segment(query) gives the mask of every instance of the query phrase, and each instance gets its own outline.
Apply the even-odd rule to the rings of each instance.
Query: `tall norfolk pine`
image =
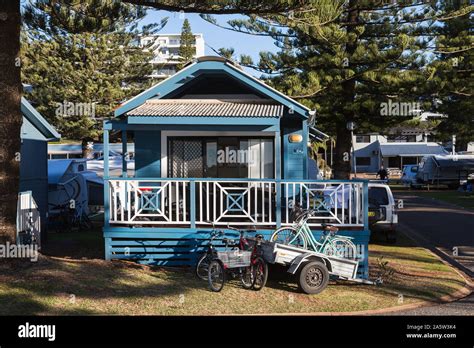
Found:
[[[336,178],[348,178],[351,165],[347,160],[351,145],[350,133],[346,128],[347,121],[355,121],[359,132],[380,130],[407,120],[406,115],[382,115],[381,106],[391,100],[397,103],[411,103],[420,102],[425,110],[429,110],[441,86],[438,82],[428,83],[433,73],[429,66],[434,57],[439,27],[457,18],[468,15],[474,8],[464,1],[455,9],[444,6],[444,1],[422,2],[418,1],[336,0],[311,0],[313,10],[284,14],[252,16],[245,20],[233,20],[228,23],[227,28],[252,35],[266,35],[272,37],[281,50],[275,54],[261,51],[259,62],[255,63],[247,56],[240,57],[242,64],[253,67],[267,74],[268,82],[278,89],[318,110],[318,128],[337,136],[334,172]],[[213,17],[202,16],[213,23],[219,25]]]
[[[101,132],[101,119],[109,117],[117,105],[148,87],[150,82],[146,76],[151,74],[153,68],[149,63],[153,53],[138,46],[136,25],[147,14],[142,8],[116,1],[101,2],[93,1],[72,2],[66,0],[56,1],[37,1],[26,7],[24,15],[26,29],[22,36],[22,48],[23,64],[22,75],[23,81],[34,86],[33,91],[28,97],[49,122],[56,126],[64,138],[79,140],[86,139],[97,139]],[[87,105],[94,113],[68,113],[60,112],[64,105]],[[156,30],[158,25],[144,27],[145,31]],[[77,110],[81,108],[73,107],[68,109]]]

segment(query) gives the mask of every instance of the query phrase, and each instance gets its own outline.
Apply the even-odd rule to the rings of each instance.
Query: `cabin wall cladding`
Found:
[[[190,232],[166,232],[160,231],[150,232],[151,228],[147,228],[143,229],[137,228],[132,238],[130,233],[126,234],[118,232],[105,232],[105,247],[107,260],[118,259],[134,260],[142,264],[161,266],[173,266],[194,267],[200,257],[205,251],[209,242],[211,230],[205,229],[190,230]],[[358,276],[368,280],[368,243],[370,236],[370,231],[339,231],[338,234],[351,237],[358,250],[361,250],[358,272]],[[258,233],[262,234],[266,240],[270,239],[273,230],[259,230]],[[238,235],[231,231],[226,231],[225,237],[238,241]],[[217,239],[212,243],[219,249],[225,249],[221,239]],[[318,240],[322,232],[312,231]]]
[[[304,163],[306,159],[306,154],[304,141],[297,143],[293,143],[289,141],[289,134],[297,134],[303,136],[303,132],[302,129],[290,128],[285,128],[283,132],[282,131],[283,136],[282,140],[283,148],[283,169],[284,167],[283,176],[284,179],[306,179],[304,170],[305,166]]]
[[[160,163],[161,155],[161,131],[155,130],[153,131],[135,131],[135,163],[136,177],[161,177],[161,161]]]

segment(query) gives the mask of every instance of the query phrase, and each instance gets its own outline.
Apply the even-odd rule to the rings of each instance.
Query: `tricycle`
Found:
[[[217,292],[221,291],[229,274],[232,278],[240,278],[242,284],[245,289],[261,290],[265,286],[268,276],[268,267],[262,256],[263,252],[261,248],[262,235],[257,235],[253,241],[245,237],[246,232],[257,232],[253,230],[249,231],[236,229],[229,227],[228,228],[239,232],[239,242],[237,245],[234,240],[226,238],[223,239],[225,247],[225,251],[217,251],[211,242],[217,237],[225,234],[221,231],[214,231],[211,235],[211,240],[209,244],[208,250],[199,261],[196,267],[196,274],[203,280],[206,271],[206,278],[212,291]]]

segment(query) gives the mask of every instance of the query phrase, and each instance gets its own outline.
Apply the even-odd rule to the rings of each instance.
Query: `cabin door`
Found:
[[[168,176],[175,178],[198,178],[203,177],[204,168],[203,147],[202,141],[199,139],[194,140],[186,139],[172,139],[169,143],[169,157]]]
[[[274,144],[272,138],[260,138],[229,136],[222,137],[206,137],[194,138],[174,137],[168,139],[168,176],[175,178],[238,178],[261,179],[274,177]]]

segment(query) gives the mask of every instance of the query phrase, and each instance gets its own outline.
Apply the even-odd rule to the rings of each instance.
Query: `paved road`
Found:
[[[402,199],[404,208],[399,210],[399,219],[402,229],[404,225],[413,230],[436,247],[442,250],[447,254],[452,255],[455,259],[473,272],[474,272],[474,211],[465,210],[453,205],[429,198],[419,197],[409,193],[400,193],[396,195],[396,199]]]
[[[459,315],[474,316],[474,293],[469,296],[460,300],[445,304],[431,306],[391,313],[391,315],[411,315],[444,316],[455,316]]]
[[[411,237],[417,238],[420,242],[429,244],[441,250],[458,262],[464,267],[474,272],[474,212],[461,209],[456,206],[429,198],[419,197],[408,192],[397,193],[394,198],[403,200],[403,209],[399,209],[399,219],[401,230],[405,227],[406,233],[417,233]],[[446,304],[426,307],[394,313],[394,315],[474,315],[474,292],[471,295],[461,300]],[[458,251],[458,256],[453,255],[453,248]]]

